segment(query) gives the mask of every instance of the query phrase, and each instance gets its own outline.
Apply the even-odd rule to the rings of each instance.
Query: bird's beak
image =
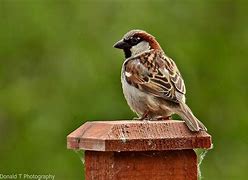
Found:
[[[113,45],[114,48],[123,49],[128,48],[131,46],[129,44],[123,41],[123,39],[120,40]]]

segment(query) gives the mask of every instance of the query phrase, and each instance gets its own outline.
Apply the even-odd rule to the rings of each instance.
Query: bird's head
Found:
[[[142,30],[131,30],[124,35],[123,38],[114,44],[114,47],[119,49],[123,49],[126,58],[132,57],[140,53],[144,52],[148,50],[155,49],[161,49],[160,45],[159,44],[153,36],[146,32]]]

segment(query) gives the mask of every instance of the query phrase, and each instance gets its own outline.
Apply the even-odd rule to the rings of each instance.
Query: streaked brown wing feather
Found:
[[[171,65],[169,69],[170,73],[170,78],[174,85],[177,90],[178,91],[183,94],[186,94],[186,90],[184,82],[182,77],[176,65],[172,59],[167,57],[165,57],[170,63]]]
[[[125,63],[125,69],[124,69],[127,74],[126,79],[128,83],[137,88],[141,90],[162,98],[176,102],[182,101],[183,96],[185,93],[185,88],[183,80],[174,62],[170,59],[169,59],[162,53],[152,50],[141,55],[130,59]]]

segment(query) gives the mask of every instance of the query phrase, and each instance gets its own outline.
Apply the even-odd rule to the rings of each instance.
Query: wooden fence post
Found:
[[[168,120],[170,121],[103,121],[87,122],[70,134],[67,138],[67,148],[76,150],[80,149],[85,150],[85,174],[86,180],[197,180],[197,156],[193,149],[200,148],[209,149],[211,146],[211,136],[205,132],[198,132],[196,133],[189,131],[183,121]]]

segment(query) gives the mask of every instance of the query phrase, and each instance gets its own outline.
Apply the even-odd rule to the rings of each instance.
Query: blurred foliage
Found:
[[[248,1],[214,0],[199,1],[195,0],[177,1],[170,0],[164,1],[114,1],[44,0],[0,0],[0,144],[0,173],[16,173],[55,174],[57,179],[81,179],[83,175],[83,166],[76,153],[66,149],[66,136],[85,121],[90,120],[102,120],[131,119],[134,115],[129,109],[122,94],[120,82],[120,71],[123,60],[123,53],[111,47],[128,30],[138,28],[148,31],[156,37],[167,54],[175,60],[185,80],[187,88],[187,102],[197,116],[209,128],[209,133],[213,136],[214,148],[207,155],[202,164],[202,174],[205,179],[218,180],[247,179],[248,125],[248,80],[246,72],[248,65],[248,25],[247,21],[248,13]]]

